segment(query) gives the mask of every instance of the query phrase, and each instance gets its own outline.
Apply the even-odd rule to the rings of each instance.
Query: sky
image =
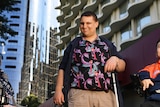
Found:
[[[59,27],[59,24],[56,18],[58,18],[56,17],[60,15],[60,11],[58,9],[53,9],[54,15],[53,16],[53,20],[54,26],[52,27]],[[53,3],[54,8],[58,7],[59,5],[60,7],[60,3],[59,0],[55,0],[54,5]]]

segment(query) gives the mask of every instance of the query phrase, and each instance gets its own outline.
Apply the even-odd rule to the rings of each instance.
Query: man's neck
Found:
[[[88,41],[91,42],[95,41],[98,37],[98,35],[95,35],[91,36],[82,36],[83,39]]]

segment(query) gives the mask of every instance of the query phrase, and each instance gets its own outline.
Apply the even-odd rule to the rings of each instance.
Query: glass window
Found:
[[[62,49],[61,51],[61,55],[65,55],[64,54],[65,49]]]
[[[9,43],[18,43],[18,40],[8,40]]]
[[[19,19],[21,17],[19,16],[11,16],[9,17]]]
[[[137,2],[141,0],[139,0],[132,0],[132,2]]]
[[[99,13],[98,8],[98,6],[95,12],[95,13],[97,16],[98,18]]]
[[[8,48],[7,51],[17,51],[17,49],[13,48]]]
[[[21,1],[20,0],[16,0],[13,2],[17,3],[21,3]]]
[[[103,33],[104,33],[110,30],[110,23],[111,21],[110,17],[103,23],[102,27],[103,25]]]
[[[16,66],[8,65],[6,65],[5,68],[16,68]]]
[[[102,3],[103,4],[109,3],[111,1],[109,0],[103,0]]]
[[[6,57],[7,60],[16,60],[16,57]]]
[[[128,40],[132,38],[132,32],[130,24],[129,24],[121,30],[121,40],[122,42]]]
[[[79,0],[76,0],[75,3],[76,4],[80,3],[79,2]]]
[[[19,26],[19,24],[18,24],[12,23],[14,24],[10,24],[10,26]]]
[[[151,17],[150,16],[149,9],[148,9],[143,13],[145,14],[140,15],[137,19],[137,35],[141,33],[142,28],[146,25],[151,22]]]
[[[128,1],[129,0],[126,1],[121,5],[119,11],[120,9],[120,18],[122,18],[126,16],[127,15],[127,11],[128,5],[129,4]]]

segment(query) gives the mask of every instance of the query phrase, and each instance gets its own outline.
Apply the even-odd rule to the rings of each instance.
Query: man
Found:
[[[146,99],[144,103],[140,106],[143,107],[159,107],[160,105],[160,40],[158,40],[156,44],[157,50],[157,57],[158,61],[145,67],[143,67],[145,68],[139,71],[139,76],[143,86],[143,91],[146,91],[147,89],[148,94],[149,94]]]
[[[110,76],[113,71],[121,72],[124,71],[125,67],[125,62],[121,57],[116,50],[116,48],[111,42],[104,38],[97,35],[96,30],[99,24],[98,21],[97,17],[94,12],[89,11],[82,13],[80,20],[80,28],[82,35],[81,37],[78,37],[73,40],[66,49],[61,63],[59,69],[59,71],[57,79],[57,83],[54,96],[53,99],[55,104],[61,105],[68,100],[68,106],[71,107],[117,107],[116,102],[115,95],[111,89],[111,83],[110,85],[111,78]]]

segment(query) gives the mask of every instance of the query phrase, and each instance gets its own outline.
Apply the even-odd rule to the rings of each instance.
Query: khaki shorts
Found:
[[[92,91],[88,90],[74,89],[73,88],[71,89],[70,90],[68,94],[68,106],[71,107],[117,107],[116,104],[116,99],[114,93],[111,91],[106,92],[104,91]]]

